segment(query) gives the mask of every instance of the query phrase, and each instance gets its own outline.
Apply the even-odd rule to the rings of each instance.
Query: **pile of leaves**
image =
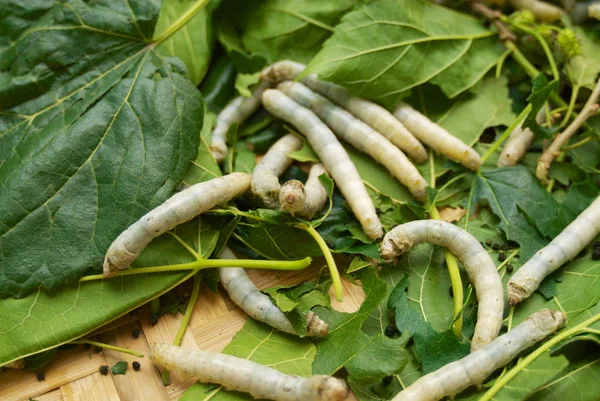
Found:
[[[497,139],[530,103],[532,108],[525,122],[538,137],[518,167],[496,168],[498,152],[493,152],[479,172],[472,172],[432,152],[429,162],[418,167],[430,184],[427,204],[420,204],[379,164],[345,144],[367,188],[386,230],[404,222],[427,217],[434,206],[483,243],[497,263],[503,281],[587,207],[600,191],[600,115],[592,116],[550,169],[551,184],[543,187],[535,177],[536,162],[547,140],[567,125],[585,102],[600,72],[600,24],[586,21],[576,26],[566,17],[552,25],[538,23],[525,11],[495,18],[492,25],[463,2],[448,2],[443,6],[422,0],[346,0],[245,2],[232,0],[96,1],[10,0],[0,7],[0,320],[0,365],[52,350],[85,335],[165,293],[192,277],[196,272],[143,273],[102,280],[78,282],[83,275],[100,273],[105,251],[120,232],[179,189],[235,171],[251,172],[257,160],[277,138],[292,129],[262,112],[230,131],[228,159],[219,167],[208,150],[214,117],[234,95],[248,95],[262,68],[277,60],[290,59],[308,64],[308,70],[391,109],[402,98],[483,155],[495,146]],[[329,335],[313,342],[285,335],[250,320],[224,351],[299,375],[344,373],[360,400],[387,400],[421,376],[467,354],[477,306],[465,275],[463,279],[465,297],[459,317],[453,315],[453,295],[442,249],[422,244],[393,265],[380,262],[376,243],[369,241],[335,189],[331,191],[329,208],[313,225],[335,255],[348,280],[359,280],[367,298],[356,313],[335,312],[329,305],[327,278],[290,288],[275,288],[267,291],[282,309],[291,314],[310,307],[331,326]],[[600,374],[599,328],[583,322],[600,314],[600,263],[590,247],[546,281],[532,297],[513,309],[506,308],[505,331],[544,306],[567,312],[569,336],[565,341],[552,340],[533,351],[529,364],[512,363],[510,386],[493,377],[489,383],[459,395],[458,399],[596,399],[594,379]],[[257,210],[252,199],[244,198],[229,208],[204,215],[154,240],[132,267],[172,265],[210,257],[227,242],[247,257],[288,260],[323,254],[313,237],[276,211]],[[249,399],[246,395],[218,393],[221,389],[197,384],[182,399]],[[301,163],[318,160],[308,145],[292,155],[299,163],[288,170],[283,179],[307,177]],[[546,103],[550,123],[537,125],[534,114]],[[499,39],[498,22],[515,34],[515,41]],[[203,277],[215,287],[214,274]]]

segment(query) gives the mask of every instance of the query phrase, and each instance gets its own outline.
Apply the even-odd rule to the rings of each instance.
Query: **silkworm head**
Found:
[[[281,206],[281,210],[294,214],[296,212],[303,210],[305,206],[306,194],[304,189],[304,185],[298,180],[290,180],[283,185],[279,193],[279,202]]]
[[[548,333],[553,332],[565,326],[567,320],[567,316],[564,312],[545,308],[540,311],[533,314],[528,318],[535,321],[536,326],[540,327],[543,331]]]
[[[391,260],[409,250],[412,248],[412,242],[406,235],[402,230],[397,228],[386,234],[382,241],[379,251],[381,256],[384,260]]]
[[[316,387],[319,401],[359,401],[354,394],[343,380],[328,376],[322,376],[313,376],[310,380],[312,385]]]

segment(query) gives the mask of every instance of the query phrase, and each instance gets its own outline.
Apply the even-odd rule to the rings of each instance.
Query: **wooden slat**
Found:
[[[62,393],[60,389],[57,389],[44,394],[36,396],[35,399],[37,401],[63,401],[64,399]]]
[[[109,375],[103,375],[97,372],[90,375],[61,386],[60,391],[62,394],[62,400],[67,401],[119,401],[119,396],[112,377]],[[39,397],[38,401],[42,401]]]
[[[106,363],[103,353],[95,353],[91,350],[84,350],[81,346],[76,349],[70,350],[59,350],[54,359],[44,368],[45,376],[45,381],[38,381],[35,373],[25,370],[14,370],[12,369],[0,374],[0,381],[3,385],[0,386],[0,401],[27,400],[42,394],[83,377],[87,376],[94,372],[98,371],[99,367]]]
[[[144,354],[144,358],[137,357],[132,355],[106,349],[104,353],[109,366],[112,366],[120,361],[127,361],[128,367],[124,375],[116,375],[112,376],[113,381],[121,401],[143,401],[147,400],[164,401],[168,401],[169,397],[167,391],[161,382],[160,377],[149,358],[149,348],[148,343],[143,333],[136,339],[132,335],[132,330],[138,327],[137,323],[123,326],[118,332],[109,332],[104,334],[103,339],[105,342],[125,348],[131,349]],[[141,364],[140,371],[134,371],[132,364],[135,360]]]

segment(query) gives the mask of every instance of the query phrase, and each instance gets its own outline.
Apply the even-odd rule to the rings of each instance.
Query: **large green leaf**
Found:
[[[174,56],[184,62],[187,68],[187,75],[194,84],[198,85],[202,80],[208,69],[214,44],[212,25],[212,11],[215,1],[211,1],[208,6],[202,9],[184,26],[176,33],[160,44],[157,49],[159,53],[165,56]],[[154,35],[156,39],[180,17],[200,0],[163,0]]]
[[[97,270],[110,243],[126,227],[150,209],[168,198],[195,155],[202,121],[202,102],[200,94],[181,72],[180,64],[168,62],[154,51],[154,46],[147,42],[158,11],[156,4],[143,1],[129,1],[130,9],[121,3],[95,2],[90,5],[77,0],[66,3],[57,3],[28,25],[10,25],[0,40],[0,108],[0,237],[2,252],[0,263],[0,297],[14,296],[21,297],[40,287],[54,289],[68,281],[73,281],[91,269]],[[18,2],[9,6],[7,13],[16,19],[21,8]]]
[[[308,66],[307,73],[316,72],[324,79],[332,81],[347,87],[356,95],[378,100],[388,104],[394,104],[410,89],[426,82],[438,84],[448,96],[453,97],[476,84],[497,61],[503,51],[490,31],[486,29],[475,19],[423,0],[401,0],[397,1],[375,0],[359,7],[345,15],[321,50]]]
[[[310,341],[280,332],[264,324],[249,318],[243,328],[223,350],[223,353],[250,360],[275,369],[287,374],[305,377],[311,376],[311,366],[316,350]],[[196,383],[188,389],[180,399],[182,401],[199,401],[203,400],[220,401],[253,400],[250,395],[236,392],[228,392],[220,386]]]
[[[316,54],[324,40],[330,36],[333,28],[343,14],[358,2],[354,0],[325,0],[321,1],[301,0],[267,0],[256,3],[252,2],[240,2],[233,0],[225,0],[219,8],[219,38],[226,48],[236,53],[232,58],[235,64],[248,64],[244,59],[263,59],[268,63],[284,59],[290,59],[306,63]],[[242,71],[247,72],[248,65],[240,67]]]
[[[591,32],[583,28],[576,28],[577,38],[580,44],[580,54],[572,58],[566,66],[566,70],[571,81],[574,90],[578,90],[582,87],[593,89],[596,81],[598,73],[600,73],[600,55],[598,51],[600,44],[596,36]]]

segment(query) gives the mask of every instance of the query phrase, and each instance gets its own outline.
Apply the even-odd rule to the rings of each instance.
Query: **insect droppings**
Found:
[[[137,328],[132,331],[132,337],[136,339],[139,338],[140,334],[141,334],[141,330],[138,328]]]
[[[36,375],[37,380],[40,381],[44,381],[46,377],[44,372],[38,372]]]
[[[109,371],[109,366],[105,365],[101,365],[103,366],[100,366],[99,371],[102,375],[107,375]]]
[[[141,367],[141,365],[138,361],[134,361],[132,364],[132,369],[133,367],[134,371],[139,371]]]

